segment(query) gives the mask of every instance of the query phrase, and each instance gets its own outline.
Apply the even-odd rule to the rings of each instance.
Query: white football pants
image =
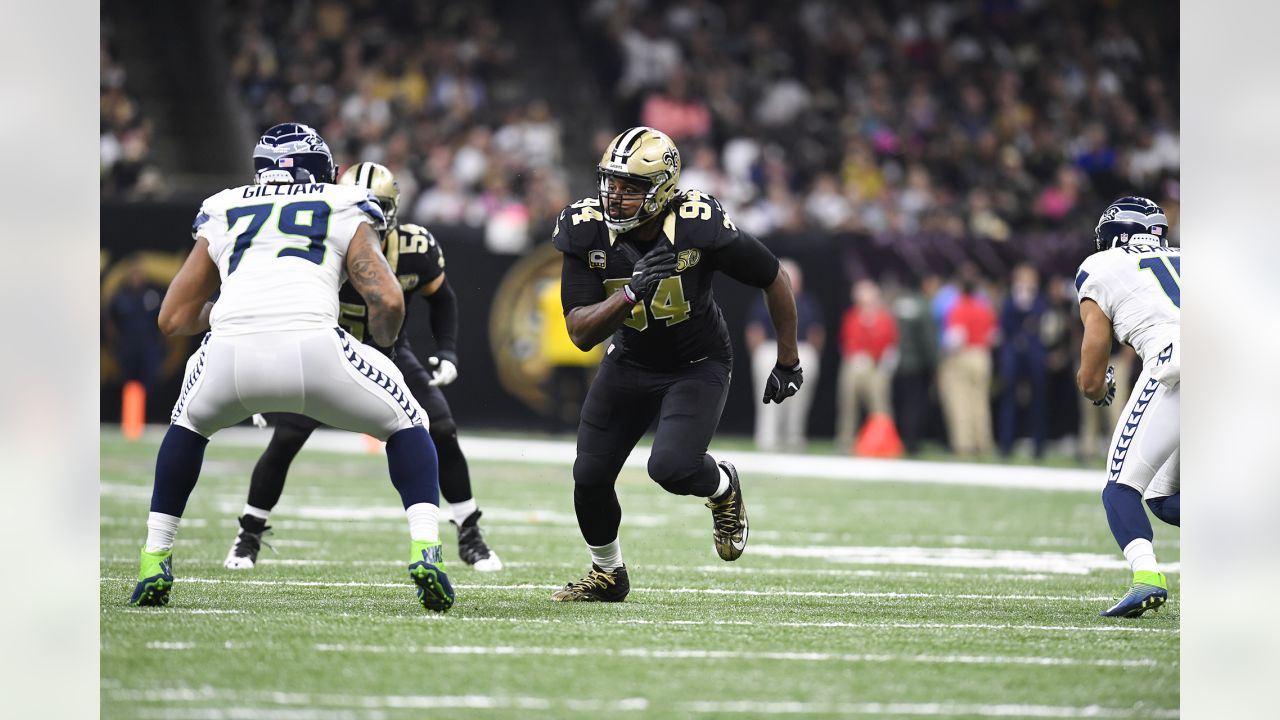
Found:
[[[1153,364],[1145,367],[1138,378],[1114,432],[1108,455],[1108,481],[1125,484],[1149,496],[1167,496],[1179,492],[1180,484],[1179,442],[1180,426],[1180,383],[1169,387],[1159,380],[1161,368]]]
[[[289,412],[305,415],[332,427],[368,434],[384,441],[399,430],[415,426],[428,427],[428,418],[406,387],[402,374],[391,360],[373,348],[355,340],[339,328],[221,336],[207,333],[199,349],[188,360],[181,393],[170,420],[205,437],[258,413]]]

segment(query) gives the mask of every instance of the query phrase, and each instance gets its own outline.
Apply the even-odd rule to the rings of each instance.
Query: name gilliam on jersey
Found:
[[[242,196],[247,199],[256,197],[271,196],[285,196],[324,191],[326,185],[319,183],[308,183],[306,184],[280,185],[270,185],[248,186],[244,188]]]

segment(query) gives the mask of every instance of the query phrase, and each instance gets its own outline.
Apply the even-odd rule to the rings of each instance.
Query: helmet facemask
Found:
[[[597,168],[599,200],[607,227],[614,233],[624,233],[650,221],[662,213],[676,194],[681,167],[680,155],[674,143],[663,133],[648,127],[642,126],[628,129],[614,138],[606,149]],[[609,210],[620,210],[623,202],[629,204],[638,203],[636,210],[624,217],[615,217]],[[637,188],[625,192],[608,189],[611,178],[616,185],[620,180]]]
[[[657,216],[663,208],[657,201],[657,189],[667,179],[664,175],[659,179],[644,178],[598,168],[598,185],[601,208],[607,227],[616,233],[624,233],[635,228]],[[640,184],[648,187],[642,191],[610,191],[609,186],[610,177],[630,185]],[[635,212],[628,217],[616,217],[609,211],[616,206],[621,212],[623,203],[638,202]]]

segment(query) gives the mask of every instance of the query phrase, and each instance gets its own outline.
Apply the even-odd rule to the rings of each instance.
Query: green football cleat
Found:
[[[1127,593],[1114,605],[1100,614],[1104,617],[1116,617],[1137,618],[1147,611],[1157,611],[1168,599],[1167,583],[1164,575],[1157,572],[1142,571],[1134,573],[1134,581]]]
[[[417,587],[417,598],[424,608],[436,612],[445,613],[453,606],[456,595],[445,571],[442,546],[440,542],[413,541],[411,547],[411,563],[409,567],[409,573]]]
[[[144,547],[141,552],[138,582],[129,601],[130,606],[162,606],[168,603],[170,590],[175,582],[172,572],[172,549],[149,553]]]

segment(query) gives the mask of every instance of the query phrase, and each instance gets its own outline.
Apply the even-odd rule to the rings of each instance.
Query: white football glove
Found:
[[[1093,405],[1101,407],[1109,406],[1114,401],[1116,394],[1116,389],[1114,367],[1110,365],[1106,372],[1105,379],[1107,390],[1104,396],[1098,400],[1093,401]]]
[[[428,371],[431,375],[431,379],[428,384],[431,386],[442,386],[449,385],[457,379],[458,375],[458,371],[455,363],[448,359],[437,356],[432,356],[427,359]]]

